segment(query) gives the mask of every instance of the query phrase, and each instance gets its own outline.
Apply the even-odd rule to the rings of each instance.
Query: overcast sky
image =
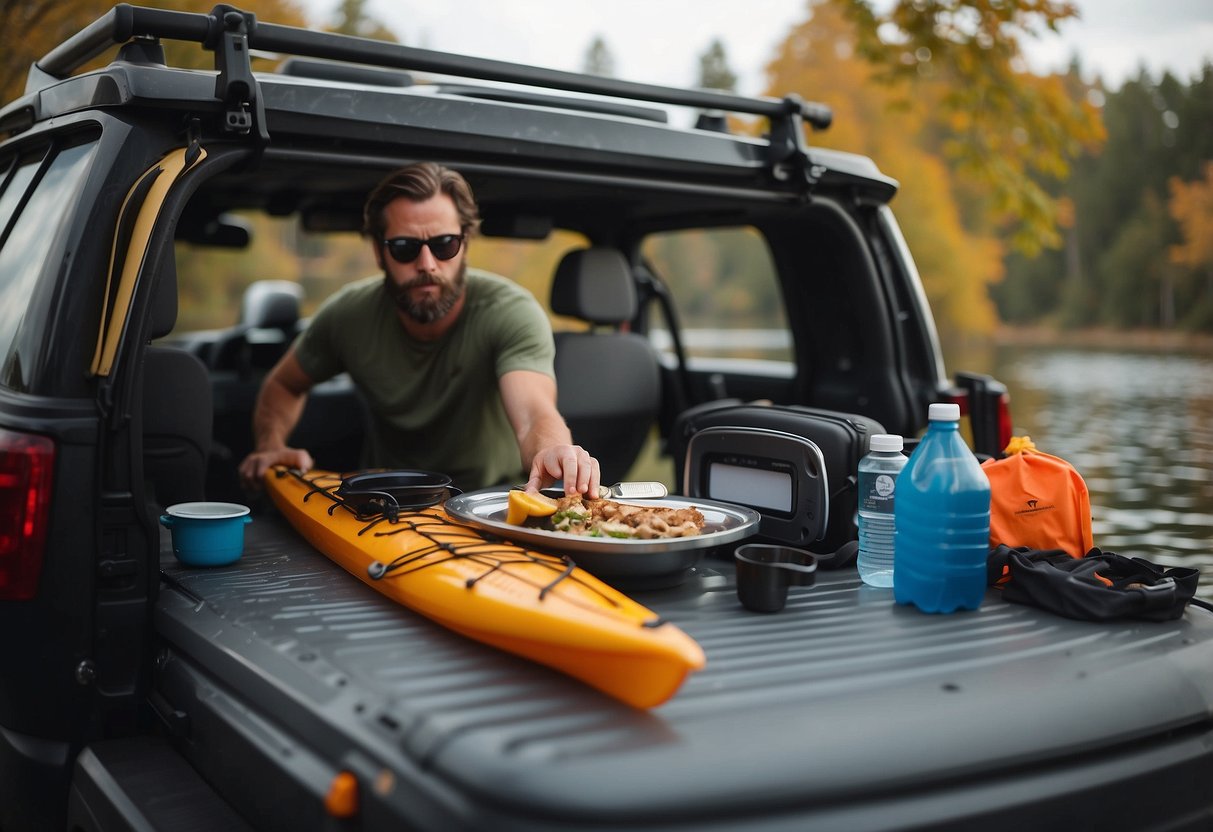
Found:
[[[765,90],[764,68],[789,29],[806,18],[806,0],[499,0],[432,0],[428,1],[370,0],[368,10],[408,45],[567,70],[582,70],[587,48],[595,35],[602,35],[615,60],[618,78],[679,86],[694,85],[698,74],[698,59],[715,37],[723,40],[732,70],[739,75],[739,93],[758,94]],[[1089,76],[1098,71],[1112,89],[1144,67],[1156,77],[1167,69],[1185,81],[1198,73],[1204,59],[1213,61],[1213,2],[1209,0],[1077,0],[1083,19],[1062,24],[1060,36],[1049,36],[1034,44],[1028,53],[1035,69],[1046,70],[1065,68],[1072,54],[1078,53]],[[314,25],[329,22],[339,0],[302,0]]]

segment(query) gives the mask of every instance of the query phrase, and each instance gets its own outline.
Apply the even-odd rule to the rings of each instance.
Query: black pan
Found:
[[[408,469],[386,469],[367,471],[344,477],[335,494],[361,516],[371,516],[381,514],[392,516],[403,510],[414,510],[436,505],[451,496],[461,494],[460,490],[451,485],[451,477],[442,473]]]

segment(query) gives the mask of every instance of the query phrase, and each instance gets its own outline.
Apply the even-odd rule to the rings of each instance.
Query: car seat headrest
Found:
[[[553,282],[550,301],[551,309],[555,314],[575,317],[597,324],[619,324],[631,320],[636,316],[638,303],[636,288],[628,262],[621,252],[613,248],[595,247],[571,251],[565,255],[558,267]]]
[[[302,293],[302,287],[297,283],[284,280],[262,280],[250,284],[245,291],[242,302],[240,323],[246,327],[256,329],[291,329],[299,322]]]

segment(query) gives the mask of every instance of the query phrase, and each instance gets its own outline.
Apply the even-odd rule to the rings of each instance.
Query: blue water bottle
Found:
[[[925,612],[951,613],[959,609],[978,609],[986,591],[986,564],[989,547],[990,487],[986,474],[959,433],[959,405],[936,403],[929,405],[929,428],[899,476],[894,512],[895,517],[894,598],[898,604],[913,604]]]

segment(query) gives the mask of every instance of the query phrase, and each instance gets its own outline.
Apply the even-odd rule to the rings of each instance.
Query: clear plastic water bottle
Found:
[[[858,540],[859,544],[857,564],[859,575],[866,584],[877,587],[893,587],[893,578],[895,522],[894,513],[896,482],[908,459],[902,454],[903,440],[899,435],[877,434],[871,437],[868,454],[861,459],[858,469]]]
[[[895,513],[894,599],[899,604],[915,604],[921,611],[948,613],[961,609],[978,609],[986,591],[986,564],[989,547],[990,489],[989,480],[959,432],[959,405],[938,403],[929,405],[929,428],[908,461],[899,479]]]

